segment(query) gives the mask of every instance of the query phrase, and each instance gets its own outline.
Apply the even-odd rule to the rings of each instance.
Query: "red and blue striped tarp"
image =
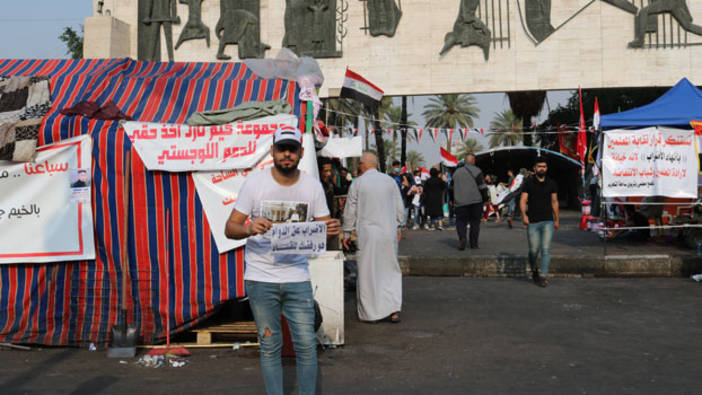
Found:
[[[111,327],[116,324],[121,306],[126,304],[130,323],[137,326],[143,342],[150,343],[165,337],[166,310],[170,306],[171,332],[188,329],[209,315],[221,303],[244,295],[242,249],[219,255],[194,185],[188,173],[170,173],[147,170],[117,122],[62,115],[58,111],[89,99],[101,105],[110,100],[135,120],[150,122],[183,123],[193,112],[229,108],[246,101],[263,101],[287,98],[296,116],[304,113],[297,85],[292,81],[263,79],[255,75],[242,63],[178,63],[144,62],[125,59],[82,60],[0,60],[0,76],[50,76],[52,108],[44,120],[39,139],[40,146],[83,134],[93,136],[93,183],[92,198],[97,256],[94,261],[0,265],[0,342],[62,345],[107,344]],[[128,298],[122,302],[121,247],[124,242],[127,246],[129,267]],[[123,182],[126,171],[131,173],[130,196],[124,196]],[[166,238],[166,215],[169,211],[172,227],[170,243]],[[131,151],[131,169],[125,169],[126,153]],[[128,213],[124,208],[125,198],[128,202]]]

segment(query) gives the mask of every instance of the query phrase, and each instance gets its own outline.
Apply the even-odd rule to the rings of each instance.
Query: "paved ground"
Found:
[[[320,393],[339,394],[389,393],[396,394],[696,394],[702,386],[699,363],[702,352],[702,285],[687,279],[583,279],[569,278],[555,279],[548,288],[542,289],[523,279],[512,278],[494,279],[405,277],[403,319],[401,324],[363,324],[356,320],[353,293],[347,293],[346,347],[320,351]],[[214,393],[261,394],[263,390],[256,350],[195,350],[190,364],[183,368],[146,368],[105,358],[104,350],[94,351],[58,348],[25,352],[0,350],[0,394],[55,394],[77,393],[94,394],[205,394]],[[287,387],[294,385],[294,362],[288,360],[285,367]]]
[[[424,256],[447,257],[497,255],[502,254],[527,255],[526,231],[521,224],[521,220],[516,220],[512,229],[508,228],[506,221],[496,223],[492,221],[481,224],[481,229],[478,250],[468,250],[461,252],[457,250],[457,234],[455,230],[431,231],[421,230],[405,232],[405,239],[400,245],[400,255],[417,257]],[[630,239],[620,238],[609,241],[605,244],[596,233],[579,230],[579,213],[572,211],[563,211],[560,229],[554,233],[552,244],[552,256],[576,256],[599,257],[605,255],[605,246],[607,255],[657,255],[688,256],[696,254],[696,250],[684,246],[681,241],[669,236],[658,237],[646,242],[635,242]]]

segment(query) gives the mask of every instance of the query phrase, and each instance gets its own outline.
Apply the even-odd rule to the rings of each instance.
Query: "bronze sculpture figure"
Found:
[[[467,47],[473,45],[480,46],[483,50],[486,62],[489,56],[491,33],[485,24],[475,15],[476,11],[480,4],[480,0],[461,0],[459,10],[459,14],[454,24],[453,31],[446,34],[444,40],[444,46],[440,52],[440,56],[444,56],[454,45],[460,44],[461,47]]]
[[[253,13],[254,10],[258,11],[260,5],[258,0],[250,0],[247,2],[240,0],[220,0],[220,18],[215,28],[215,33],[219,40],[219,46],[217,55],[217,59],[228,60],[232,58],[224,53],[225,46],[231,44],[238,45],[238,55],[239,59],[253,58],[263,58],[266,50],[270,49],[269,45],[265,44],[260,41],[260,24],[258,16]]]
[[[368,16],[369,28],[371,36],[385,35],[389,37],[393,37],[403,12],[401,11],[394,0],[367,0],[366,4],[368,11]]]
[[[184,41],[195,39],[206,39],[206,44],[209,49],[210,45],[210,30],[202,21],[202,2],[205,0],[178,0],[182,4],[188,4],[189,10],[188,19],[183,29],[175,46],[176,51]]]
[[[654,33],[658,31],[658,26],[657,15],[663,13],[670,13],[675,20],[680,24],[683,29],[697,35],[702,35],[702,26],[698,25],[692,23],[693,18],[688,8],[685,0],[652,0],[649,5],[642,8],[637,15],[635,21],[635,38],[627,45],[631,48],[642,48],[644,44],[644,37],[646,33]]]
[[[144,43],[147,45],[145,59],[141,60],[160,61],[160,28],[162,25],[166,42],[169,61],[174,61],[172,24],[180,24],[180,19],[177,15],[176,0],[145,0],[145,18],[141,22],[152,27],[144,38]]]
[[[320,58],[329,57],[341,57],[341,52],[336,50],[336,12],[337,0],[286,0],[286,7],[284,17],[285,31],[282,46],[290,49],[299,56],[308,56]]]

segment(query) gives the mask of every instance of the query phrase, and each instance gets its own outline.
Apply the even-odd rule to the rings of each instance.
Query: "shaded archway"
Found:
[[[575,160],[557,152],[537,147],[521,146],[517,147],[500,147],[476,153],[476,164],[485,173],[497,175],[500,181],[507,181],[507,170],[511,169],[516,173],[522,168],[531,170],[537,156],[545,157],[549,166],[548,176],[555,180],[559,188],[559,199],[562,205],[568,208],[578,208],[580,204],[578,199],[580,188],[580,163]]]

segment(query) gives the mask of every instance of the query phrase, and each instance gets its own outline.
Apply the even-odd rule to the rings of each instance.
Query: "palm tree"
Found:
[[[387,168],[391,167],[392,162],[398,158],[397,154],[398,152],[397,148],[398,146],[397,141],[393,142],[392,140],[383,140],[383,151],[381,152],[377,151],[377,147],[374,143],[368,151],[376,154],[380,158],[382,154],[386,161]]]
[[[395,158],[397,157],[397,147],[398,135],[401,131],[402,117],[402,108],[398,106],[391,106],[386,110],[384,120],[386,121],[383,126],[386,129],[393,129],[392,136],[392,157]],[[417,126],[416,122],[412,121],[407,122],[407,128],[416,128]],[[416,138],[411,134],[407,137],[411,140],[413,140]],[[408,117],[412,115],[409,113]]]
[[[357,101],[344,98],[327,98],[324,102],[327,111],[325,123],[329,127],[336,127],[343,135],[345,127],[350,126],[358,130],[358,127],[360,114],[362,113],[362,105]]]
[[[429,99],[430,102],[424,108],[423,114],[427,128],[445,128],[450,129],[465,128],[469,128],[473,127],[473,119],[477,117],[479,113],[479,109],[476,105],[476,100],[472,95],[466,94],[448,94],[434,96]],[[447,151],[451,152],[451,138],[447,135]]]
[[[481,151],[485,148],[476,139],[469,138],[464,141],[457,143],[457,152],[456,156],[459,160],[465,157],[466,154],[471,153],[476,153]]]
[[[529,128],[531,125],[531,121],[534,116],[538,115],[546,101],[546,91],[525,91],[523,92],[509,92],[507,93],[511,109],[517,118],[524,121]],[[523,140],[525,145],[529,146],[533,145],[533,139],[531,134],[525,134]]]
[[[374,113],[368,112],[366,108],[365,114],[369,116],[365,119],[366,123],[366,145],[368,148],[368,138],[369,120],[373,119],[373,129],[381,129],[380,123],[379,121],[383,118],[389,107],[391,107],[393,101],[391,97],[384,97],[381,101]],[[377,152],[381,172],[385,170],[385,161],[384,152]],[[382,130],[377,130],[375,134],[375,144],[378,146],[383,144]]]
[[[522,121],[516,117],[511,110],[505,110],[497,115],[490,124],[491,134],[489,143],[491,148],[502,146],[515,146],[522,142],[523,136],[521,133],[522,125]]]
[[[415,150],[411,150],[407,152],[406,165],[408,169],[413,170],[418,168],[424,166],[425,162],[423,155],[419,152]]]

